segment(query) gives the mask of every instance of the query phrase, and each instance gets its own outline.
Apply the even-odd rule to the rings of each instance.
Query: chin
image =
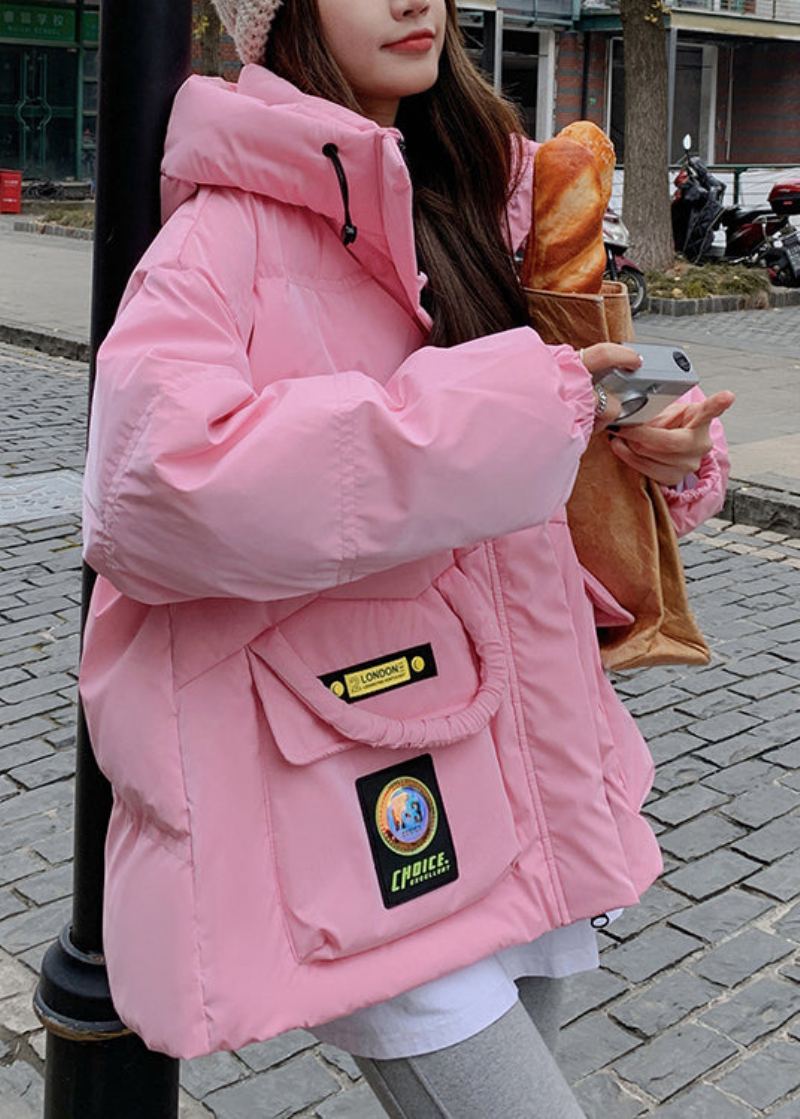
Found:
[[[404,75],[395,82],[386,83],[382,95],[388,99],[401,99],[423,93],[431,89],[436,83],[438,79],[438,66],[434,67],[420,67],[418,74],[409,73]]]

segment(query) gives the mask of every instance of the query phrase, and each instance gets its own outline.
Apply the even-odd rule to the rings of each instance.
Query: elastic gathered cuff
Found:
[[[576,421],[587,444],[593,432],[595,423],[595,406],[596,402],[592,377],[585,365],[580,359],[578,351],[569,345],[549,346],[559,367],[562,382],[561,393],[563,399],[574,407],[576,414]]]
[[[670,506],[688,508],[713,491],[716,487],[720,477],[716,459],[716,453],[713,449],[702,459],[697,472],[689,475],[679,487],[661,485],[661,488]]]
[[[696,475],[691,476],[694,480],[694,486],[685,485],[679,490],[673,487],[662,487],[677,534],[683,536],[692,531],[705,520],[718,514],[724,505],[728,471],[726,455],[715,448],[704,456]]]

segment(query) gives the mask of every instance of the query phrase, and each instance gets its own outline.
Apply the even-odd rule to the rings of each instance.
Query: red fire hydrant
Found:
[[[0,213],[21,213],[22,180],[22,171],[0,170]]]

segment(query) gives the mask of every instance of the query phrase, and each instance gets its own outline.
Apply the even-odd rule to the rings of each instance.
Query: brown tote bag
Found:
[[[704,665],[710,660],[710,653],[689,606],[684,575],[675,531],[664,494],[658,484],[621,462],[612,452],[607,435],[601,431],[593,436],[582,461],[567,511],[572,538],[580,562],[634,618],[633,624],[597,629],[602,658],[605,668],[616,670],[667,664]],[[604,282],[600,295],[526,291],[533,326],[547,344],[568,342],[579,349],[601,341],[630,342],[634,334],[627,290],[622,283]]]

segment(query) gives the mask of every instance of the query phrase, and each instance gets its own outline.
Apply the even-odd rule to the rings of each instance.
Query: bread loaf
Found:
[[[607,204],[600,170],[591,150],[572,139],[558,136],[541,145],[536,154],[534,172],[532,226],[521,274],[524,287],[556,292],[599,293],[607,261],[602,227]]]
[[[616,155],[614,146],[606,133],[591,121],[581,120],[571,123],[561,130],[559,136],[573,140],[588,149],[593,155],[599,172],[605,209],[609,206],[613,185],[613,176],[616,163]]]

